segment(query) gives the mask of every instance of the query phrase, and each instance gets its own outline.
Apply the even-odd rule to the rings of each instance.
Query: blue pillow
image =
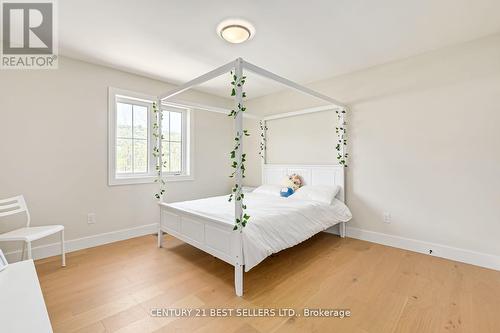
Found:
[[[283,197],[288,197],[294,193],[294,190],[293,189],[289,187],[284,187],[286,188],[282,188],[280,192],[280,196]]]

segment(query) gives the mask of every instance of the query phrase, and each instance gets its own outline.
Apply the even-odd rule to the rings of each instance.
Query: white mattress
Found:
[[[251,217],[243,232],[243,251],[245,267],[245,271],[248,271],[270,255],[293,246],[330,227],[340,222],[348,222],[352,217],[351,213],[346,205],[337,199],[330,205],[315,202],[255,193],[245,193],[245,204],[249,207],[246,211]],[[228,196],[219,196],[196,200],[173,203],[169,206],[187,211],[204,215],[234,225],[234,202],[228,202]]]

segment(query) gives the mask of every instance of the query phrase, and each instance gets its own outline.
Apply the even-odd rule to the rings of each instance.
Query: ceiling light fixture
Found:
[[[237,44],[242,43],[254,37],[255,33],[255,29],[252,24],[244,20],[238,19],[228,19],[221,22],[217,27],[217,32],[220,37],[226,41],[230,43]]]

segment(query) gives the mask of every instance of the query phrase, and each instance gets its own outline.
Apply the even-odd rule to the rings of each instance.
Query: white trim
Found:
[[[152,154],[152,147],[155,141],[152,131],[152,125],[154,121],[152,111],[152,104],[155,99],[154,96],[113,87],[108,87],[108,186],[144,184],[154,183],[156,178],[156,160]],[[137,104],[147,106],[149,111],[148,113],[149,135],[148,141],[149,147],[148,152],[149,166],[149,172],[140,174],[139,173],[133,174],[116,175],[115,169],[116,157],[116,101],[127,102],[124,100],[136,100]],[[194,181],[194,156],[193,152],[194,148],[194,141],[193,112],[188,108],[182,107],[182,117],[184,132],[183,156],[188,158],[182,158],[187,167],[182,169],[185,173],[178,175],[167,175],[163,178],[168,182],[187,181]],[[186,123],[185,129],[184,122]]]
[[[119,88],[113,87],[109,86],[111,87],[108,87],[108,93],[111,94],[115,95],[119,97],[124,97],[130,99],[135,99],[150,104],[154,102],[155,98],[154,96],[145,93],[137,92]]]
[[[148,106],[148,121],[149,127],[152,122],[151,119],[151,105],[154,100],[154,96],[122,89],[111,87],[108,88],[108,186],[118,185],[133,184],[150,183],[150,173],[118,176],[116,174],[116,104],[120,99],[123,103],[125,99],[130,100],[136,100],[139,105]],[[149,147],[148,152],[149,168],[151,168],[151,160],[152,158],[151,147]],[[149,128],[148,139],[148,144],[151,145],[151,140],[152,134],[151,128]]]
[[[116,147],[115,143],[116,135],[116,100],[115,96],[119,94],[120,91],[125,91],[117,88],[108,87],[108,124],[107,122],[108,130],[108,141],[107,143],[108,147],[107,151],[108,163],[108,185],[114,185],[115,174],[116,164]]]
[[[302,109],[294,111],[267,116],[261,119],[266,121],[279,119],[297,116],[314,113],[319,112],[330,111],[334,111],[340,108],[330,105],[324,105],[326,106],[321,106],[317,107]]]
[[[162,101],[169,99],[179,94],[192,88],[193,87],[201,84],[217,77],[232,70],[235,66],[236,62],[239,58],[238,59],[215,69],[188,82],[158,97]]]
[[[447,259],[483,267],[496,270],[500,270],[500,256],[459,248],[408,238],[372,231],[347,226],[347,236],[353,238],[393,247]],[[338,234],[338,232],[336,228],[327,230],[328,233]],[[432,254],[429,254],[429,250],[432,250]]]
[[[335,99],[298,84],[292,81],[250,63],[240,58],[242,62],[243,68],[248,70],[263,77],[268,78],[272,80],[280,83],[292,89],[297,91],[314,97],[328,102],[339,108],[346,108],[348,106]]]
[[[146,176],[142,177],[134,177],[126,178],[128,177],[117,178],[113,180],[112,184],[108,184],[111,186],[131,185],[140,184],[146,184],[155,183],[156,176]],[[194,181],[195,179],[194,175],[182,175],[164,176],[163,178],[168,182]]]
[[[178,179],[193,178],[192,157],[193,159],[192,148],[192,139],[193,129],[192,110],[188,108],[182,108],[170,105],[162,105],[161,108],[163,117],[165,117],[165,112],[172,112],[181,114],[181,126],[182,130],[181,145],[181,173],[168,173],[162,172],[163,178],[167,180],[178,178]],[[156,161],[153,157],[153,164],[151,169],[155,174]],[[161,148],[160,155],[164,153],[162,144],[159,144],[160,150]],[[160,165],[164,164],[162,160],[159,164]],[[161,124],[159,129],[161,134]],[[169,156],[166,161],[170,161]],[[155,179],[158,177],[155,175]]]
[[[258,75],[280,83],[290,88],[300,92],[314,97],[330,103],[333,107],[346,109],[348,106],[340,102],[335,99],[294,82],[243,60],[242,58],[237,58],[237,59],[229,63],[219,67],[188,82],[164,94],[159,96],[159,98],[162,102],[190,89],[213,79],[236,68],[236,64],[240,63],[242,67],[242,70],[248,70]]]
[[[136,227],[113,231],[65,241],[66,253],[97,246],[137,237],[156,233],[158,229],[158,223],[154,223],[152,224],[144,225]],[[32,248],[34,259],[40,259],[53,256],[60,255],[61,250],[59,242],[38,246]],[[4,254],[9,262],[19,261],[21,254],[21,250],[16,250]]]
[[[226,108],[213,106],[182,100],[177,100],[175,101],[168,101],[162,102],[162,106],[170,106],[180,108],[199,110],[207,111],[227,115],[232,111]],[[244,118],[255,119],[261,119],[261,117],[251,113],[245,111],[243,115]]]

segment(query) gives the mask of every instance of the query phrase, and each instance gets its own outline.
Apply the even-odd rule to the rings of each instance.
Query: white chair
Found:
[[[0,217],[3,217],[25,212],[27,217],[26,227],[13,230],[3,234],[0,234],[0,241],[24,241],[21,260],[24,260],[25,248],[26,246],[27,248],[28,259],[32,259],[32,251],[31,242],[48,236],[60,232],[61,234],[61,245],[62,267],[66,266],[65,259],[64,230],[64,226],[62,225],[39,226],[35,227],[30,227],[30,216],[24,197],[22,195],[6,199],[0,200]]]

